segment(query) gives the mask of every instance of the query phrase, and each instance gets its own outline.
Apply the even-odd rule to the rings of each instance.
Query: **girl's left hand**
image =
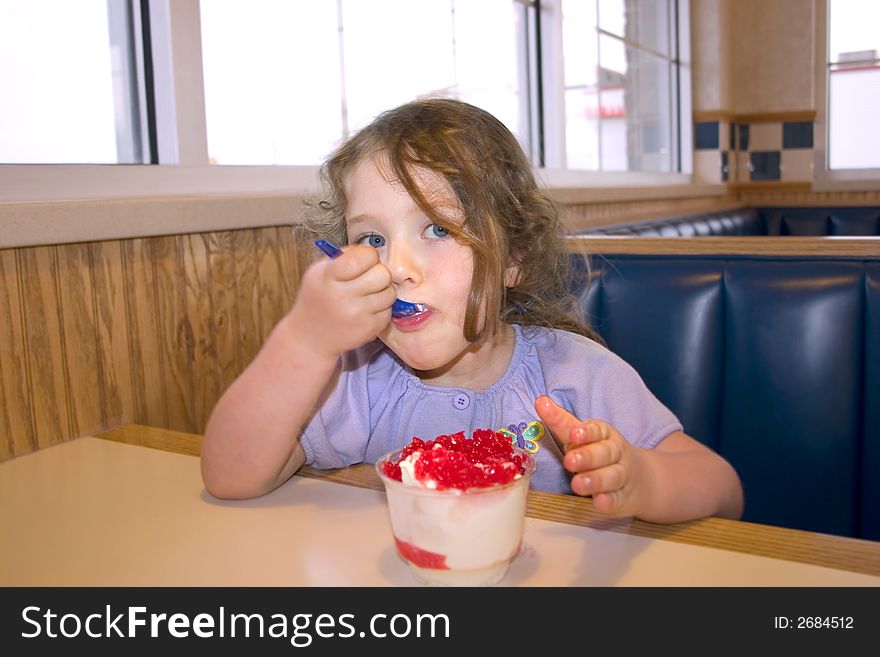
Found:
[[[644,498],[651,485],[644,479],[651,473],[639,449],[633,446],[611,425],[604,421],[593,419],[581,421],[548,397],[543,395],[535,401],[536,411],[564,453],[563,466],[574,475],[571,480],[572,491],[577,495],[592,496],[595,509],[615,517],[638,515],[648,502]]]

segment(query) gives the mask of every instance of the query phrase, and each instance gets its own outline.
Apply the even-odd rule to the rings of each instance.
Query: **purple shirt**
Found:
[[[562,453],[535,413],[534,400],[545,393],[581,420],[600,419],[610,423],[634,446],[651,449],[670,433],[682,430],[679,420],[649,391],[635,370],[615,354],[586,337],[560,330],[514,325],[515,343],[511,361],[503,377],[482,393],[468,389],[426,385],[378,339],[342,356],[339,382],[305,428],[300,440],[306,454],[306,464],[318,468],[336,468],[363,462],[375,462],[384,454],[409,443],[414,435],[427,440],[439,435],[465,431],[468,438],[477,427],[500,430],[536,456],[537,468],[530,485],[537,490],[570,494],[569,473],[561,466]]]

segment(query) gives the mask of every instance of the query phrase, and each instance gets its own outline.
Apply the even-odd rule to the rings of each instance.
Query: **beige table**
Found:
[[[0,586],[241,586],[409,586],[417,584],[393,550],[384,493],[370,465],[322,473],[307,468],[271,494],[249,501],[219,501],[205,492],[199,474],[199,436],[131,425],[94,437],[83,438],[0,463]],[[594,513],[588,499],[531,492],[522,550],[503,584],[531,586],[880,586],[880,543],[850,539],[716,519],[664,526],[636,521],[609,521]]]

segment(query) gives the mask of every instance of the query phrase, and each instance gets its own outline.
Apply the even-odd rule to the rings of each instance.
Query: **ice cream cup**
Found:
[[[429,585],[466,586],[483,586],[497,584],[505,575],[509,565],[519,553],[522,538],[529,481],[535,469],[534,457],[523,450],[515,449],[524,459],[525,471],[522,476],[507,484],[479,488],[434,490],[404,484],[384,475],[382,466],[386,461],[397,462],[402,450],[398,449],[383,456],[375,465],[386,490],[391,527],[398,553],[418,579]]]

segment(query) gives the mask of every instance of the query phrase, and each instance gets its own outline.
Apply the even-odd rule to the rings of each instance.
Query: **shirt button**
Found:
[[[456,409],[463,410],[469,407],[471,401],[468,395],[463,393],[461,393],[456,395],[453,399],[453,404]]]

